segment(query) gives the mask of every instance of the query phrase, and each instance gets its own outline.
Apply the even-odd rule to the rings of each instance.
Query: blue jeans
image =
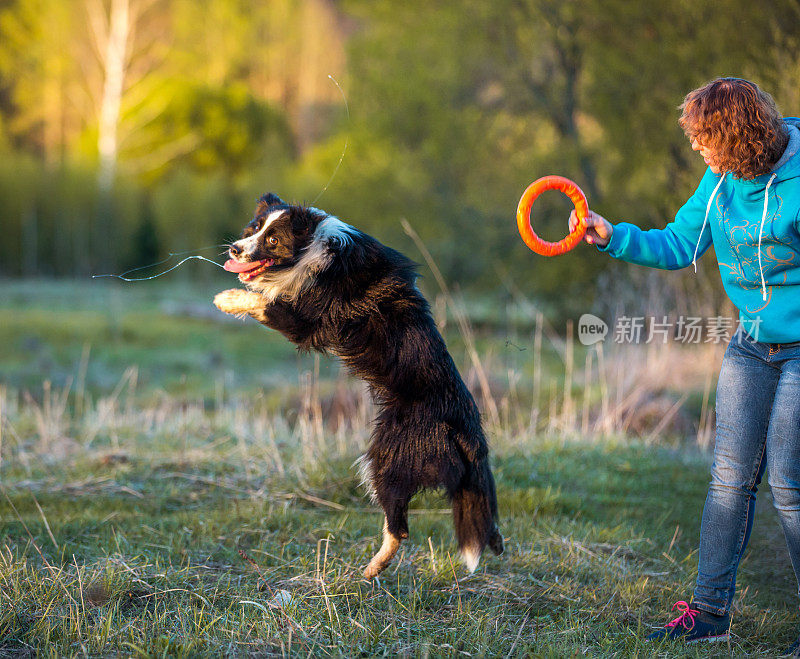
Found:
[[[757,487],[766,468],[775,507],[781,522],[795,574],[800,581],[800,343],[772,344],[753,341],[740,327],[726,349],[717,386],[716,409],[716,435],[712,476],[701,523],[698,577],[693,600],[698,608],[717,614],[728,614],[734,596],[737,568],[747,545],[753,522]]]

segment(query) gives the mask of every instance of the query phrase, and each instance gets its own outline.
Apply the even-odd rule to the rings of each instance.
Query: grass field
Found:
[[[773,656],[797,634],[796,586],[766,485],[748,554],[741,566],[731,645],[693,649],[641,641],[653,625],[664,624],[673,601],[690,598],[695,569],[697,533],[708,477],[708,433],[720,347],[708,346],[588,350],[558,337],[530,307],[471,300],[467,330],[438,300],[434,305],[455,359],[486,413],[507,552],[502,557],[484,556],[476,574],[469,575],[458,560],[447,503],[435,492],[418,496],[413,503],[410,537],[380,581],[366,582],[359,573],[379,543],[382,515],[365,499],[352,464],[368,440],[371,409],[363,386],[342,373],[334,360],[299,354],[280,336],[254,323],[226,320],[209,306],[213,291],[156,282],[137,284],[4,281],[0,291],[0,657],[87,655],[178,656],[216,655],[375,656]]]

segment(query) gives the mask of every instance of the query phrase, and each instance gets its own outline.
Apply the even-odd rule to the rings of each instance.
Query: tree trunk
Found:
[[[99,193],[104,196],[109,194],[112,188],[116,169],[118,149],[117,133],[126,68],[126,54],[130,30],[129,0],[112,0],[108,25],[107,38],[103,60],[104,82],[99,121],[98,146],[99,159],[98,182]]]

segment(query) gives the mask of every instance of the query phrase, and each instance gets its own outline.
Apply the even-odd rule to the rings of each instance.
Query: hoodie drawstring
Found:
[[[761,246],[764,224],[767,212],[768,202],[768,191],[773,181],[777,174],[773,173],[766,185],[764,196],[764,204],[760,226],[758,242],[758,258],[761,281],[762,289],[762,297],[763,301],[767,300],[765,281],[762,264],[761,255]]]
[[[694,272],[697,272],[696,262],[697,254],[704,230],[706,226],[711,206],[718,190],[725,178],[725,174],[723,172],[708,201],[704,220],[694,253],[692,263],[694,267]]]

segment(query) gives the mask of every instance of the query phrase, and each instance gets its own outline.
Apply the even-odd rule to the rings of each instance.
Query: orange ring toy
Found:
[[[519,231],[524,241],[529,248],[538,254],[545,256],[553,256],[563,254],[572,249],[582,240],[586,232],[586,218],[588,214],[588,203],[582,190],[571,180],[561,176],[552,175],[541,178],[533,182],[524,192],[519,202],[517,212],[517,222]],[[568,196],[575,206],[578,223],[572,231],[563,239],[557,242],[549,242],[542,239],[533,231],[530,222],[530,214],[533,203],[542,192],[552,189],[559,190]]]

